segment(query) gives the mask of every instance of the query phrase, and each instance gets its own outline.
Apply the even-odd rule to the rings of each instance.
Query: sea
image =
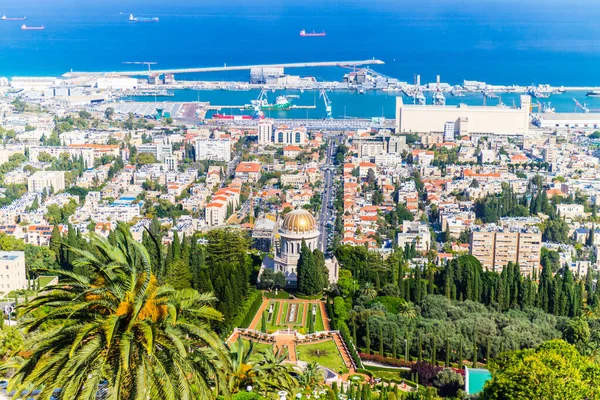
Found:
[[[376,58],[385,61],[384,65],[373,67],[378,72],[410,83],[418,73],[423,83],[434,82],[438,74],[443,82],[460,85],[465,79],[505,85],[550,84],[556,86],[600,86],[600,0],[577,2],[565,0],[203,0],[85,0],[0,0],[0,15],[15,17],[27,16],[27,26],[45,26],[44,31],[24,31],[19,28],[23,21],[0,21],[0,76],[58,76],[69,71],[114,71],[147,67],[123,63],[151,61],[155,69],[320,61],[346,61]],[[350,92],[330,93],[335,116],[393,116],[395,95],[381,92],[362,95]],[[213,100],[223,104],[247,103],[258,94],[251,92],[208,92],[182,91],[169,100]],[[587,98],[584,93],[567,93],[550,99],[558,111],[575,111],[573,97],[593,108],[600,108],[600,100]],[[335,67],[288,70],[292,74],[315,77],[322,80],[340,80],[347,70]],[[248,71],[179,76],[180,79],[226,80],[248,81]],[[311,118],[323,113],[322,103],[314,93],[302,93],[296,104],[321,104],[317,109],[308,111]],[[132,23],[127,20],[130,13],[138,17],[159,17],[159,23]],[[304,38],[299,36],[300,29],[328,32],[326,37]],[[476,94],[469,97],[450,100],[482,105],[483,96]],[[510,106],[514,98],[508,95],[501,100]],[[307,113],[297,110],[293,116]]]

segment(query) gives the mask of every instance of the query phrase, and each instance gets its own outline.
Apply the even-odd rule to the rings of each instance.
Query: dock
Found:
[[[61,75],[65,78],[73,78],[89,76],[99,76],[107,74],[115,74],[129,76],[143,76],[169,74],[203,73],[212,72],[235,71],[246,70],[250,70],[254,68],[294,68],[317,67],[348,67],[368,65],[381,65],[385,62],[375,59],[370,60],[348,61],[301,62],[297,63],[265,64],[257,65],[229,66],[225,65],[221,67],[210,67],[190,68],[149,70],[100,72],[78,72],[72,71]]]
[[[232,109],[243,110],[249,110],[243,105],[207,105],[202,109],[213,111],[217,111],[225,109],[234,110]],[[316,109],[316,105],[292,105],[286,109],[281,109],[281,111],[285,111],[295,109]],[[269,111],[279,111],[274,109]]]

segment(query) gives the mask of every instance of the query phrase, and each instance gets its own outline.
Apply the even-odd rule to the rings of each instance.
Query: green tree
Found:
[[[297,286],[300,293],[311,296],[321,293],[324,288],[322,271],[319,270],[316,264],[313,253],[312,253],[303,240],[301,246],[300,255],[297,266]]]
[[[188,264],[184,259],[178,258],[173,261],[167,268],[167,274],[165,278],[165,283],[170,285],[177,290],[191,288],[192,286],[192,274]]]
[[[190,289],[182,291],[160,286],[151,271],[151,265],[147,251],[131,237],[128,227],[119,224],[115,233],[115,245],[97,236],[91,236],[90,251],[71,249],[78,256],[77,263],[86,271],[86,275],[58,271],[59,283],[24,306],[20,312],[35,317],[24,320],[22,327],[28,335],[24,348],[25,358],[20,362],[4,364],[4,368],[17,368],[11,382],[11,390],[21,391],[33,387],[42,387],[40,398],[49,398],[56,386],[62,388],[62,395],[70,398],[95,399],[98,385],[105,380],[111,398],[132,398],[171,399],[192,397],[212,399],[215,392],[228,393],[225,378],[229,368],[229,360],[217,336],[211,331],[210,322],[220,320],[221,315],[209,305],[215,298]]]
[[[600,372],[600,366],[581,356],[577,351],[575,347],[561,340],[555,340],[544,343],[535,350],[521,350],[508,353],[499,359],[493,360],[490,367],[492,374],[492,379],[485,386],[480,396],[481,400],[518,399],[588,399],[597,398],[600,392],[600,382],[597,377]]]

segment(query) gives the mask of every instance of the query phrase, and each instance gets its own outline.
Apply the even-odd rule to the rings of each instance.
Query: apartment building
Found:
[[[0,251],[0,292],[9,292],[13,290],[23,289],[27,289],[27,280],[25,266],[25,256],[23,251]]]
[[[225,139],[198,139],[195,143],[195,152],[197,161],[204,160],[222,161],[227,162],[231,161],[231,141],[227,138]]]
[[[514,228],[500,227],[493,225],[475,229],[471,232],[470,245],[470,254],[477,258],[481,263],[484,268],[500,272],[509,262],[518,263],[524,276],[532,274],[534,270],[538,270],[540,263],[540,253],[542,242],[541,233],[536,227],[529,227],[518,229]]]
[[[57,192],[61,191],[65,189],[65,171],[37,171],[28,178],[28,192],[40,192],[45,189],[53,192]]]

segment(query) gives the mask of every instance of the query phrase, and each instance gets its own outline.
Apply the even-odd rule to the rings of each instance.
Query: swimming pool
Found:
[[[491,374],[488,370],[484,369],[479,369],[469,368],[465,367],[465,390],[467,394],[471,395],[480,393],[483,389],[485,383],[492,378]]]

